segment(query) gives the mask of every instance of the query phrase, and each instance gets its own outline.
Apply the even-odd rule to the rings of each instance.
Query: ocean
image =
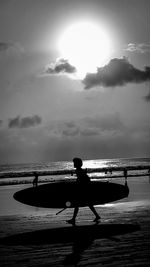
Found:
[[[33,177],[29,177],[9,178],[2,178],[3,174],[8,173],[28,172],[41,171],[41,172],[48,171],[55,171],[73,169],[73,165],[72,161],[59,161],[57,162],[38,163],[14,164],[10,164],[0,165],[0,185],[8,185],[25,184],[32,183]],[[93,168],[114,167],[118,167],[123,166],[121,167],[132,166],[137,166],[150,165],[150,158],[122,158],[118,159],[102,159],[84,160],[83,163],[83,168]],[[57,175],[52,177],[50,176],[46,176],[42,177],[42,175],[39,179],[39,182],[47,182],[57,180],[72,178],[70,176],[66,175]],[[96,178],[102,177],[106,177],[107,179],[107,175],[104,173],[100,175],[97,173],[95,174],[90,174],[91,177],[96,176]],[[137,175],[142,172],[137,170],[138,171],[132,171],[132,175],[133,174]],[[113,175],[116,175],[120,173],[117,173],[113,172]],[[144,170],[143,173],[145,173]]]

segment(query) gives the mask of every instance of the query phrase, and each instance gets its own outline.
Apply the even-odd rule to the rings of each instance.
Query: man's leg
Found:
[[[101,218],[95,209],[94,206],[90,205],[89,207],[94,214],[96,218],[94,220],[95,222],[99,220]]]
[[[76,206],[74,209],[74,213],[72,219],[68,220],[67,222],[71,224],[75,224],[76,217],[78,213],[79,209],[80,208]]]
[[[75,207],[73,217],[74,221],[75,220],[79,210],[79,207]]]

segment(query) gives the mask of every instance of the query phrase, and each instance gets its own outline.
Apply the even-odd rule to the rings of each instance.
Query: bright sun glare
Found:
[[[97,68],[102,66],[107,63],[110,56],[111,50],[111,43],[107,34],[105,30],[100,28],[95,24],[88,22],[79,22],[81,23],[76,23],[67,28],[65,32],[62,35],[59,41],[59,50],[62,58],[67,59],[69,63],[76,67],[78,77],[83,78],[87,72],[95,72]]]

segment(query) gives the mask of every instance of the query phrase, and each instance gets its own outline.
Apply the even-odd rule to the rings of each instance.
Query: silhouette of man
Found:
[[[33,181],[33,187],[37,187],[38,185],[38,175],[39,174],[35,173],[35,177]]]
[[[79,184],[82,189],[86,189],[84,188],[89,185],[90,181],[90,179],[88,175],[87,176],[87,171],[83,169],[82,168],[82,164],[83,166],[82,160],[79,158],[74,158],[73,160],[74,166],[75,169],[76,167],[76,172],[77,178],[76,182]],[[74,225],[75,223],[76,218],[79,210],[79,206],[77,205],[74,210],[74,213],[72,219],[68,220],[67,222]],[[92,221],[97,222],[100,220],[100,217],[93,206],[91,205],[89,205],[89,207],[94,214],[95,215],[95,219]]]

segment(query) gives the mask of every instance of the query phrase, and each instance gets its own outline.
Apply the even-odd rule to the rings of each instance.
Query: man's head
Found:
[[[77,168],[81,168],[83,164],[82,159],[78,158],[74,158],[73,160],[74,164],[74,167]]]

